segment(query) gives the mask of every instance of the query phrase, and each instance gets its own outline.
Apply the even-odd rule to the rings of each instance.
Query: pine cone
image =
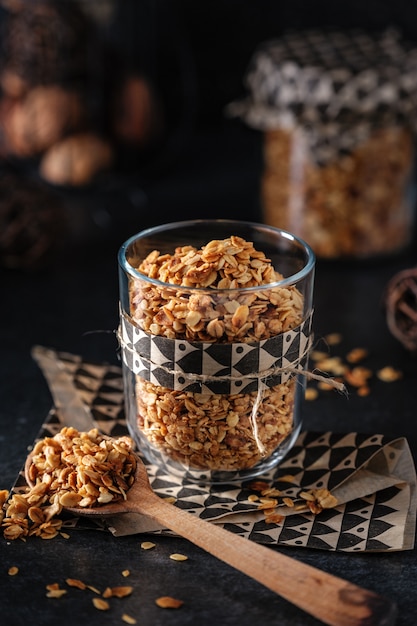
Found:
[[[47,265],[55,255],[65,232],[65,214],[63,206],[58,197],[42,185],[13,173],[8,173],[0,177],[0,266],[28,270],[37,270]]]
[[[6,94],[19,98],[24,91],[35,85],[78,83],[84,80],[87,69],[86,64],[89,57],[88,50],[90,34],[90,25],[86,17],[74,2],[56,2],[56,0],[33,0],[25,3],[20,10],[10,14],[7,20],[4,34],[3,51],[2,86]]]
[[[388,284],[385,295],[384,300],[386,311],[387,324],[390,331],[404,346],[408,350],[413,353],[417,353],[417,268],[411,268],[402,271],[395,275]]]

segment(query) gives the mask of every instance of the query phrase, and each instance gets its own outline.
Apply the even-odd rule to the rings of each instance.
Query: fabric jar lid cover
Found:
[[[417,48],[402,40],[398,31],[390,29],[380,33],[368,33],[358,30],[345,32],[335,31],[312,31],[290,32],[277,39],[262,43],[252,57],[244,81],[250,95],[240,101],[232,103],[227,108],[228,115],[240,117],[251,127],[261,130],[304,128],[308,142],[318,162],[325,162],[342,152],[348,152],[367,138],[374,127],[393,125],[408,126],[414,133],[417,122]]]

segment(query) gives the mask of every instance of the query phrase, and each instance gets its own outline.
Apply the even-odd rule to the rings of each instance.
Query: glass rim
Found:
[[[135,279],[142,280],[157,287],[196,292],[207,292],[211,294],[229,292],[244,291],[248,293],[291,285],[299,282],[311,273],[314,268],[316,259],[315,254],[310,246],[306,241],[287,230],[256,222],[227,219],[203,219],[197,219],[171,222],[147,228],[129,237],[120,247],[118,253],[118,261],[121,268]],[[140,272],[129,263],[126,257],[127,250],[133,243],[148,236],[182,227],[187,227],[201,224],[224,224],[244,226],[255,229],[259,232],[263,230],[279,235],[288,241],[295,243],[306,252],[306,262],[303,268],[297,272],[274,282],[248,287],[242,286],[230,288],[192,287],[174,283],[169,283],[150,277]]]

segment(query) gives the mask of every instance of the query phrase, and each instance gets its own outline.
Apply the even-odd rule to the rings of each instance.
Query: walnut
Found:
[[[40,154],[57,142],[69,132],[79,127],[83,119],[84,109],[81,99],[78,93],[56,86],[41,86],[31,89],[26,97],[11,104],[4,110],[3,119],[3,131],[6,150],[19,157],[32,157]]]
[[[45,153],[40,164],[40,175],[50,183],[58,185],[81,186],[90,183],[98,173],[110,167],[113,159],[113,152],[109,143],[92,133],[83,133],[70,136],[56,144]]]

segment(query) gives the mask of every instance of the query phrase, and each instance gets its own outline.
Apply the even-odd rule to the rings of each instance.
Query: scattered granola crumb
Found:
[[[109,610],[110,606],[109,603],[101,598],[93,598],[92,601],[96,609],[104,611],[107,610]]]
[[[47,592],[46,596],[49,598],[61,598],[63,595],[67,594],[67,590],[63,589],[60,588],[58,583],[53,583],[46,586]]]
[[[71,587],[75,587],[81,590],[85,590],[87,587],[87,585],[83,582],[82,581],[77,579],[67,578],[66,581],[67,585]]]
[[[67,594],[67,590],[63,589],[58,589],[54,590],[51,590],[47,592],[46,596],[49,598],[60,598],[64,595]]]
[[[387,366],[377,371],[377,375],[380,380],[384,382],[393,382],[398,380],[402,378],[402,373],[398,370],[391,366]]]
[[[362,348],[358,347],[353,349],[346,355],[346,359],[349,363],[354,364],[358,363],[364,359],[368,356],[368,351],[364,348]]]
[[[175,609],[179,608],[183,605],[183,601],[169,596],[164,596],[156,599],[155,602],[160,608],[170,608]]]
[[[328,345],[336,345],[342,342],[342,336],[340,333],[334,332],[335,333],[330,333],[325,336],[325,339]]]
[[[102,593],[103,598],[117,597],[120,598],[128,596],[132,593],[133,589],[133,587],[129,586],[117,586],[115,587],[107,587],[103,593],[103,595]]]
[[[173,504],[178,500],[173,496],[168,496],[164,498],[163,498],[165,502],[167,502],[171,504]]]
[[[271,498],[264,498],[260,497],[259,502],[258,509],[270,509],[274,507],[278,506],[278,500]]]
[[[265,522],[269,524],[275,524],[279,525],[280,524],[284,521],[285,517],[284,515],[278,514],[275,510],[271,512],[267,510],[264,511],[265,517]]]
[[[128,624],[133,625],[137,623],[136,619],[131,616],[127,614],[123,614],[121,620],[122,618],[122,621]]]
[[[329,490],[323,488],[321,489],[314,489],[309,492],[313,495],[313,500],[307,500],[308,507],[312,513],[316,515],[320,513],[323,509],[327,509],[334,508],[338,503],[337,499],[331,494]]]
[[[122,571],[122,575],[123,577],[127,577],[130,576],[130,570],[126,569]]]
[[[347,368],[347,367],[339,356],[335,356],[331,357],[326,354],[326,357],[321,359],[316,359],[316,365],[318,369],[333,375],[336,376],[343,376]]]
[[[372,371],[368,368],[361,366],[357,366],[350,370],[346,370],[345,377],[346,382],[352,386],[359,388],[363,386],[372,376]]]
[[[11,566],[8,571],[8,573],[10,576],[14,576],[19,572],[19,568],[16,566]]]
[[[271,488],[264,489],[261,493],[262,496],[277,496],[281,495],[281,494],[280,490],[279,490],[274,487],[269,487]]]
[[[365,397],[371,394],[371,381],[375,377],[375,373],[369,368],[359,364],[369,356],[369,351],[363,347],[355,347],[348,351],[344,356],[331,356],[324,351],[314,350],[310,352],[309,357],[317,369],[326,372],[347,385],[353,391],[360,397]],[[377,378],[384,382],[393,382],[402,378],[402,373],[398,370],[391,366],[386,366],[376,372]],[[310,384],[305,391],[305,400],[313,400],[317,398],[320,391],[328,391],[334,388],[324,382]],[[335,333],[324,336],[324,338],[329,346],[334,345],[337,343],[332,337],[334,334],[342,340],[341,335]]]
[[[257,509],[263,513],[266,524],[279,524],[285,519],[285,515],[279,512],[280,507],[286,507],[298,511],[309,509],[311,513],[318,515],[323,509],[334,508],[338,503],[337,499],[326,488],[318,489],[302,490],[294,497],[285,496],[279,489],[269,486],[266,482],[257,480],[249,483],[248,487],[255,491],[260,492],[261,496],[254,494],[248,495],[248,501],[258,503]],[[295,483],[295,478],[291,475],[286,475],[277,479],[281,482]]]
[[[145,550],[153,549],[156,545],[155,543],[149,541],[145,541],[141,543],[141,548]]]
[[[169,558],[172,560],[177,561],[183,561],[188,560],[188,557],[185,555],[177,553],[172,553]]]
[[[270,485],[265,481],[256,480],[249,483],[248,487],[252,490],[260,492],[270,487]]]
[[[315,498],[312,492],[308,492],[302,491],[299,494],[299,496],[303,499],[307,501],[314,501],[315,499]]]
[[[288,474],[281,477],[279,477],[279,481],[282,482],[294,483],[295,479],[296,478],[292,475]]]
[[[311,387],[307,387],[305,393],[305,398],[307,401],[311,401],[315,400],[318,396],[318,392],[316,388]]]

